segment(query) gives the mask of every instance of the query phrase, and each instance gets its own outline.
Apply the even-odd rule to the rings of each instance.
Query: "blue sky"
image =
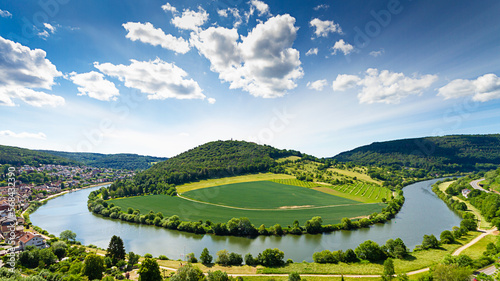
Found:
[[[499,1],[262,1],[258,0],[190,1],[94,1],[49,0],[45,1],[0,1],[0,144],[40,149],[110,153],[134,153],[170,157],[207,141],[232,139],[253,141],[281,148],[294,149],[320,157],[326,157],[376,141],[427,136],[499,133],[500,101],[500,7]]]

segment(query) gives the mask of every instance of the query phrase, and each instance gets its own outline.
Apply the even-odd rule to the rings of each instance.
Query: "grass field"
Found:
[[[113,203],[125,210],[129,207],[140,210],[143,215],[151,210],[155,212],[161,212],[166,216],[178,215],[182,220],[187,221],[210,220],[213,222],[226,222],[232,218],[248,217],[253,224],[258,226],[262,224],[269,226],[279,223],[283,226],[291,225],[294,220],[298,220],[301,225],[304,225],[306,220],[308,220],[315,216],[321,216],[325,224],[338,223],[344,217],[352,218],[373,213],[374,212],[380,212],[385,205],[380,203],[374,204],[344,205],[333,207],[328,207],[313,209],[290,209],[268,210],[249,210],[235,209],[219,206],[210,205],[199,202],[190,201],[177,197],[173,197],[166,195],[150,195],[146,196],[132,197],[120,199],[110,200],[109,203]]]
[[[391,196],[391,191],[387,188],[377,185],[373,184],[361,183],[356,183],[354,184],[343,185],[327,186],[323,186],[312,188],[315,190],[352,200],[366,203],[370,203],[381,202],[381,199],[384,198],[389,199]]]
[[[292,178],[290,179],[271,179],[270,181],[282,184],[297,186],[309,188],[321,186],[323,186],[323,185],[319,183],[303,181],[295,179],[296,178]]]
[[[302,187],[277,183],[270,181],[258,181],[217,186],[185,192],[181,196],[199,201],[222,205],[242,208],[259,209],[271,209],[305,207],[312,207],[338,205],[359,204],[359,202],[344,198],[327,194],[322,192]]]

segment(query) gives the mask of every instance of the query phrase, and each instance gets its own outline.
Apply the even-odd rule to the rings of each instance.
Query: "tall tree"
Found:
[[[76,237],[77,235],[73,232],[70,230],[66,230],[60,233],[60,237],[61,239],[69,241],[70,240],[74,242],[75,242]]]
[[[211,264],[213,257],[209,254],[209,250],[206,248],[204,248],[200,256],[200,260],[202,264],[206,265]]]
[[[115,264],[120,260],[124,260],[126,254],[122,239],[118,236],[114,235],[111,239],[107,249],[106,257],[110,257],[112,260],[114,265]]]
[[[163,279],[162,278],[159,266],[156,260],[155,260],[151,258],[145,258],[142,262],[141,264],[138,272],[139,276],[139,281],[160,281]]]
[[[101,280],[103,276],[103,272],[105,268],[104,265],[104,261],[102,257],[95,254],[88,254],[85,259],[84,261],[84,265],[82,270],[82,274],[88,277],[88,280]]]

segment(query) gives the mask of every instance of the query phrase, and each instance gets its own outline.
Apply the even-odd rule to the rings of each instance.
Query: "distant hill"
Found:
[[[488,135],[454,135],[439,137],[430,137],[398,140],[382,142],[377,142],[348,151],[339,154],[332,158],[342,162],[352,162],[360,165],[395,166],[400,166],[425,169],[429,171],[444,172],[452,173],[455,172],[466,172],[496,168],[500,165],[500,134],[492,134]]]
[[[16,147],[0,145],[0,164],[8,164],[16,166],[27,165],[51,164],[62,165],[78,165],[77,161],[69,159],[59,156],[39,151]]]
[[[301,152],[290,150],[280,150],[270,146],[257,144],[243,141],[215,141],[201,145],[155,165],[147,170],[136,175],[132,182],[116,182],[111,187],[111,191],[115,191],[120,188],[126,194],[159,193],[169,193],[175,191],[171,186],[204,179],[234,176],[251,173],[268,172],[276,163],[275,159],[291,156],[302,156]]]
[[[169,158],[147,156],[143,156],[135,154],[105,154],[95,153],[73,152],[67,152],[43,150],[39,150],[42,152],[69,159],[87,166],[102,168],[124,169],[131,170],[144,170],[150,168],[155,163],[167,160]]]

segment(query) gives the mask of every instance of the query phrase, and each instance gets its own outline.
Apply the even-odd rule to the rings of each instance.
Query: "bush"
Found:
[[[169,260],[167,256],[163,255],[160,255],[158,258],[161,260]]]

